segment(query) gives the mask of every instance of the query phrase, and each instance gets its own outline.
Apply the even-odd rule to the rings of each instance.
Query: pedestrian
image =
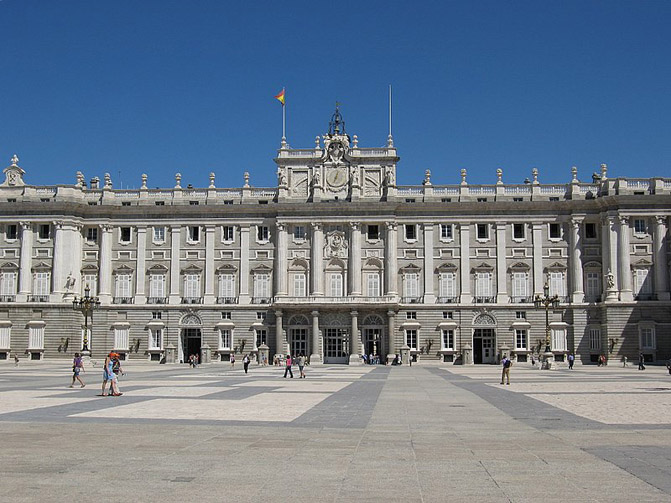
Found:
[[[249,355],[245,354],[242,361],[245,374],[247,374],[250,361]]]
[[[268,365],[268,359],[266,354],[262,355],[262,366],[264,366],[264,367]]]
[[[112,358],[113,362],[112,370],[114,377],[113,383],[115,388],[115,392],[112,396],[118,396],[122,395],[119,388],[119,375],[125,375],[121,366],[118,353],[114,353]]]
[[[232,354],[231,352],[230,357],[231,368],[234,369],[235,361],[235,356],[233,352]]]
[[[669,373],[670,376],[671,374],[671,359],[669,359],[668,361],[667,359],[666,366]]]
[[[82,359],[79,353],[75,353],[73,361],[73,368],[72,366],[73,373],[72,384],[68,387],[73,388],[76,379],[81,383],[81,388],[85,387],[85,384],[80,377],[80,373],[84,371],[84,367]]]
[[[571,352],[568,356],[568,359],[569,369],[573,369],[574,361],[574,356]]]
[[[282,377],[286,378],[287,377],[287,373],[289,373],[291,378],[293,378],[293,374],[291,366],[292,366],[292,359],[290,353],[286,355],[285,365],[285,369],[284,376]]]
[[[645,361],[643,353],[639,353],[638,368],[638,370],[645,370],[645,368],[644,361]]]
[[[623,356],[622,358],[623,368],[628,366],[627,359],[628,361],[627,356]]]
[[[504,385],[504,380],[507,380],[506,384],[510,386],[510,368],[512,365],[512,360],[505,355],[504,354],[504,358],[502,360],[502,369],[501,382],[500,384]]]
[[[195,353],[197,354],[194,354],[194,368],[196,368],[199,364],[199,354]]]
[[[17,353],[14,353],[14,357],[15,367],[18,367],[19,365],[19,358]]]
[[[304,354],[300,354],[298,358],[298,363],[299,371],[300,375],[299,378],[305,378],[304,368],[306,361]]]
[[[113,370],[114,364],[113,358],[116,354],[112,352],[107,355],[104,364],[103,371],[103,375],[102,392],[101,396],[108,396],[108,393],[106,393],[106,386],[109,381],[110,384],[109,395],[118,396],[122,395],[118,391],[116,384],[116,375]]]

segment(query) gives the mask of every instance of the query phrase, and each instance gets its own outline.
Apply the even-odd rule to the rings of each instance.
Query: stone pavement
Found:
[[[420,502],[630,501],[671,502],[671,377],[664,368],[579,367],[575,370],[539,371],[518,363],[511,370],[512,385],[500,386],[500,367],[487,366],[417,365],[410,367],[339,366],[307,368],[308,379],[282,379],[283,369],[252,367],[248,375],[223,363],[194,368],[128,362],[121,384],[123,397],[99,397],[101,369],[88,369],[86,388],[69,389],[69,362],[34,362],[16,368],[11,364],[0,364],[0,502],[39,501],[62,502],[104,500],[149,502],[182,501],[387,501]]]

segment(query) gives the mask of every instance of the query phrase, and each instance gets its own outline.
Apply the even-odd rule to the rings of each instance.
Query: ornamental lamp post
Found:
[[[90,351],[88,346],[89,342],[88,337],[88,319],[91,315],[91,321],[93,321],[92,315],[94,310],[100,306],[100,301],[98,297],[90,297],[90,288],[88,284],[86,284],[84,296],[80,298],[75,297],[72,302],[73,310],[81,312],[84,316],[85,320],[84,329],[82,353],[82,356],[90,356]]]
[[[554,356],[551,350],[549,315],[549,310],[550,306],[554,309],[559,308],[559,299],[558,295],[550,296],[548,283],[545,283],[543,290],[543,296],[536,295],[534,299],[534,307],[538,309],[545,307],[546,327],[545,326],[546,335],[546,345],[544,355],[543,353],[544,360],[542,368],[546,370],[551,370],[553,365]]]

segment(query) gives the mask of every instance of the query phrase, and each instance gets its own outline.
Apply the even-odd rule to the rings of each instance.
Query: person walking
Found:
[[[250,361],[249,355],[245,354],[242,361],[245,374],[247,374]]]
[[[291,366],[292,366],[292,359],[290,354],[286,354],[285,365],[285,369],[284,376],[282,377],[286,378],[287,377],[287,373],[289,373],[291,378],[294,378],[293,374]]]
[[[504,356],[502,360],[502,368],[501,383],[503,386],[504,380],[508,381],[505,383],[510,386],[510,368],[512,365],[512,361],[508,356]]]
[[[15,367],[18,367],[19,365],[19,357],[17,353],[14,353],[14,357]]]
[[[573,369],[574,361],[574,356],[571,352],[568,356],[568,359],[569,369]]]
[[[643,353],[639,353],[638,366],[638,370],[645,370],[645,366],[644,363],[645,361]]]
[[[101,396],[107,396],[109,395],[118,396],[122,395],[118,391],[116,383],[116,375],[114,372],[114,358],[117,354],[112,352],[107,355],[104,363],[103,370],[103,375],[102,392]],[[106,393],[106,386],[109,381],[110,385],[109,393]]]
[[[84,367],[82,359],[79,353],[75,353],[73,361],[73,368],[72,366],[73,371],[72,384],[68,387],[73,388],[74,386],[75,380],[78,380],[81,385],[81,388],[85,387],[85,384],[80,377],[80,373],[84,371]]]
[[[233,352],[232,354],[231,352],[230,357],[231,368],[234,369],[235,361],[235,356]]]
[[[305,378],[304,368],[306,361],[306,357],[302,354],[300,354],[298,358],[298,362],[299,372],[300,373],[299,378]]]

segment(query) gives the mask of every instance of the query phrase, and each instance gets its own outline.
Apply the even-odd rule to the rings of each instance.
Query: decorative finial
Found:
[[[12,168],[13,167],[18,167],[19,158],[18,157],[15,153],[10,160]]]
[[[111,176],[109,173],[105,173],[104,176],[104,188],[109,189],[113,189]]]
[[[428,169],[426,169],[425,172],[425,176],[423,181],[423,185],[432,185],[431,182],[431,171]]]
[[[335,111],[333,115],[329,124],[329,129],[328,136],[335,136],[346,135],[345,126],[345,122],[340,114],[339,109],[340,103],[336,101],[335,107]]]
[[[287,149],[288,147],[288,145],[286,141],[286,137],[283,136],[281,140],[281,149]]]
[[[358,137],[357,135],[353,135],[352,139],[353,147],[354,148],[358,148]]]
[[[467,171],[464,167],[462,170],[461,168],[461,185],[467,185],[466,177],[467,175]]]
[[[248,173],[247,171],[243,173],[244,185],[242,185],[246,188],[250,187],[249,183],[250,177],[249,171]]]
[[[81,188],[85,186],[85,178],[82,172],[81,171],[77,171],[76,174],[76,186]]]
[[[496,171],[497,177],[497,184],[502,184],[502,178],[503,170],[500,168],[499,167]]]
[[[393,136],[390,134],[389,133],[387,140],[387,148],[393,148],[394,146],[393,140]]]
[[[603,163],[601,165],[601,179],[602,181],[607,179],[607,164]]]
[[[573,166],[571,169],[572,177],[572,181],[573,183],[577,183],[578,181],[577,176],[578,170],[576,166]]]
[[[215,185],[215,174],[214,172],[210,172],[209,175],[209,187],[207,188],[216,188]]]
[[[315,139],[315,150],[320,150],[320,136],[316,136]]]
[[[537,168],[533,168],[532,170],[533,184],[539,184],[538,178],[538,174],[539,172]]]
[[[141,177],[142,182],[141,189],[147,189],[147,182],[148,178],[147,174],[142,174]]]
[[[176,172],[175,177],[176,184],[174,188],[179,189],[181,189],[181,180],[182,176],[181,173],[177,173]]]

